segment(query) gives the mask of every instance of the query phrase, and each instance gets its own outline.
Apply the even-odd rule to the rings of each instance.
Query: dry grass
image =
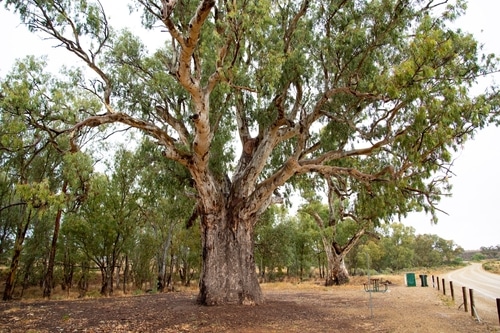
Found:
[[[324,286],[324,280],[315,279],[304,281],[294,280],[279,282],[261,283],[261,287],[263,291],[302,291],[328,291],[332,288]],[[341,287],[345,290],[359,290],[368,280],[368,276],[355,276],[350,278],[349,284]],[[388,281],[390,285],[404,285],[404,276],[400,275],[385,275],[381,274],[379,275],[373,275],[369,278],[376,278],[384,281]]]
[[[273,282],[261,283],[261,287],[263,291],[279,291],[283,290],[308,291],[326,291],[331,288],[325,287],[323,279],[311,279],[303,281],[297,278],[286,278],[281,282]],[[51,300],[75,300],[79,298],[79,293],[76,287],[64,291],[59,285],[52,290]],[[156,294],[155,290],[146,292],[148,286],[142,289],[138,289],[130,285],[125,293],[122,289],[122,286],[114,288],[113,297],[123,297],[136,296],[146,294]],[[96,299],[104,297],[100,293],[100,277],[97,273],[93,278],[85,297],[87,299]],[[379,274],[370,276],[370,278],[377,278],[383,281],[388,281],[394,285],[404,285],[404,279],[405,271],[398,274],[390,275]],[[39,300],[43,298],[43,289],[39,287],[31,287],[24,290],[22,298],[25,301]],[[424,268],[417,268],[407,271],[416,273],[417,279],[419,274],[436,275],[438,276],[456,268],[457,267],[446,267],[436,270],[431,270]],[[368,275],[363,276],[352,276],[348,284],[344,287],[348,290],[355,290],[368,281]],[[174,291],[179,292],[188,292],[197,293],[198,289],[198,282],[193,280],[189,287],[178,284],[174,284]],[[492,267],[490,272],[496,272],[500,274],[500,261],[487,263]],[[15,295],[15,299],[20,299],[20,287]]]
[[[362,285],[368,281],[368,276],[353,277],[348,285],[337,287],[324,287],[323,280],[300,281],[291,279],[287,281],[261,284],[267,302],[256,307],[237,306],[201,307],[195,302],[197,291],[196,283],[178,292],[160,293],[135,297],[133,292],[123,295],[118,290],[114,296],[131,296],[77,300],[51,301],[19,301],[0,303],[0,332],[35,332],[44,333],[57,331],[76,332],[163,332],[167,333],[190,332],[209,333],[240,332],[244,333],[307,332],[344,332],[351,333],[394,332],[403,333],[426,332],[465,333],[499,332],[497,321],[477,323],[471,316],[433,288],[407,288],[404,284],[405,271],[395,275],[374,275],[370,277],[390,281],[389,291],[385,293],[367,294]],[[437,272],[416,269],[411,271],[417,274],[443,274],[443,271]]]
[[[498,261],[490,261],[483,263],[483,269],[484,269],[489,272],[496,274],[500,274],[500,261],[496,260]]]

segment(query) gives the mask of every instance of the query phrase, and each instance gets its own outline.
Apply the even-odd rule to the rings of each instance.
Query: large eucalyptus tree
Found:
[[[142,21],[147,28],[164,30],[165,46],[151,53],[131,31],[115,32],[99,2],[60,0],[5,0],[6,5],[19,13],[22,20],[32,30],[49,36],[86,64],[94,74],[89,81],[76,82],[100,98],[102,110],[73,109],[79,120],[71,127],[57,130],[77,131],[110,123],[120,123],[142,130],[164,148],[164,157],[178,162],[190,172],[197,195],[197,215],[201,218],[203,262],[199,301],[204,304],[255,304],[263,301],[255,270],[252,233],[259,217],[269,205],[283,200],[275,193],[304,173],[316,173],[355,180],[367,188],[363,195],[370,195],[369,188],[375,188],[371,207],[385,209],[384,200],[391,200],[398,214],[420,207],[434,212],[440,196],[449,190],[446,179],[450,164],[451,151],[487,123],[498,109],[498,95],[493,89],[473,98],[468,90],[478,77],[496,69],[491,57],[482,57],[477,43],[469,34],[449,29],[447,24],[461,14],[465,7],[464,1],[404,0],[253,1],[243,0],[135,0],[133,7],[142,14]],[[115,2],[109,7],[112,15]]]

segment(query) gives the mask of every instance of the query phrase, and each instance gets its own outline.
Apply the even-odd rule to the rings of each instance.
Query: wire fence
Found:
[[[448,281],[444,278],[432,275],[432,286],[439,292],[446,296],[451,297],[452,301],[457,305],[457,309],[469,313],[476,320],[480,322],[486,322],[490,324],[497,325],[500,323],[500,298],[494,298],[481,292],[452,281]]]

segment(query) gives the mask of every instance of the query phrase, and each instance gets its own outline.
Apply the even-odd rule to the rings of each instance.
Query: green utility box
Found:
[[[416,286],[416,282],[415,273],[407,273],[406,276],[406,285],[409,287],[414,287]]]

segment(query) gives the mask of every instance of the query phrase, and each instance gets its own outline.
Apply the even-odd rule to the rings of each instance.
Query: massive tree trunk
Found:
[[[199,303],[207,305],[240,304],[248,305],[261,304],[264,300],[259,284],[254,256],[254,227],[262,213],[273,203],[281,203],[283,199],[273,197],[273,191],[294,173],[294,162],[287,163],[274,176],[259,184],[255,185],[259,174],[254,167],[249,167],[248,161],[263,161],[269,152],[256,152],[255,141],[252,148],[243,151],[243,157],[233,176],[232,182],[228,177],[220,180],[205,169],[200,172],[191,169],[198,192],[198,214],[201,218],[201,223],[203,262],[200,283]],[[265,151],[268,138],[261,141]]]
[[[365,228],[362,228],[350,238],[346,245],[341,246],[335,241],[330,241],[325,237],[322,238],[327,258],[327,272],[325,286],[338,285],[346,284],[349,280],[349,274],[345,264],[345,257],[359,241],[360,239],[366,232]]]
[[[203,265],[200,283],[199,303],[207,305],[232,304],[238,304],[251,305],[263,303],[263,296],[258,282],[254,258],[253,227],[252,221],[243,221],[229,213],[218,216],[213,215],[207,216],[202,216],[202,224]]]
[[[334,241],[330,242],[324,235],[322,239],[327,259],[327,269],[325,282],[325,286],[339,285],[346,284],[349,280],[349,274],[347,269],[345,265],[345,256],[348,252],[336,245]]]
[[[325,282],[325,286],[340,285],[345,284],[349,282],[349,274],[347,269],[345,265],[345,257],[346,253],[337,253],[333,246],[326,252],[327,254],[328,267]]]

